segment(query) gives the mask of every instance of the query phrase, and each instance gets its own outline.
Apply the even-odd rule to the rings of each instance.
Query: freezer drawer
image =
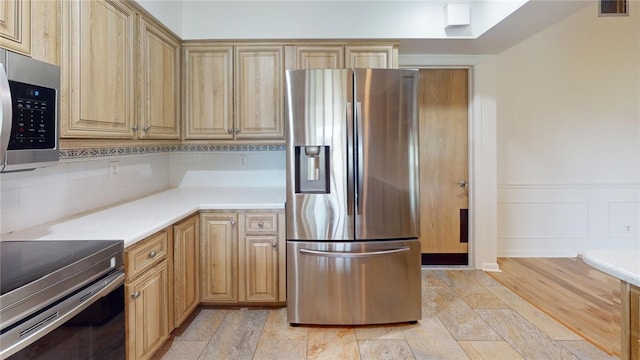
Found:
[[[392,323],[417,321],[421,319],[420,245],[418,239],[408,240],[378,241],[372,242],[309,242],[287,241],[287,294],[288,322],[294,324],[352,325]]]

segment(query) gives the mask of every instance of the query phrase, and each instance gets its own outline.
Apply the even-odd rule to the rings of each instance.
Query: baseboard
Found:
[[[482,263],[482,270],[486,272],[502,272],[500,269],[498,264],[496,263]]]

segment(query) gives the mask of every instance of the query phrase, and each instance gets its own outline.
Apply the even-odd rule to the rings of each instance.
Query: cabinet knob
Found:
[[[143,129],[144,132],[148,132],[150,130],[150,126],[144,126]]]
[[[258,224],[259,227],[262,228],[264,227],[264,224],[261,220]]]
[[[463,188],[467,187],[468,183],[464,180],[462,180],[458,182],[458,186],[462,188]]]
[[[277,248],[278,245],[277,242],[274,242],[271,244],[272,248]]]
[[[232,134],[234,132],[233,129],[229,128],[228,127],[227,132],[228,134]]]
[[[154,251],[151,251],[148,255],[149,258],[153,258],[158,254]]]
[[[133,299],[137,299],[140,295],[140,292],[138,291],[136,291],[132,293],[131,296]]]
[[[138,128],[139,128],[138,125],[134,125],[132,128],[133,131],[136,132],[137,132]]]
[[[237,128],[233,131],[237,134],[240,132],[239,128]]]
[[[236,221],[235,220],[231,220],[230,224],[231,222],[231,226],[235,226],[236,225]]]

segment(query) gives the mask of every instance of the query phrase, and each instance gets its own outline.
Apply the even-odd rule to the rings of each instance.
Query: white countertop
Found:
[[[174,188],[139,199],[104,208],[55,222],[43,224],[26,229],[1,235],[1,240],[113,240],[111,239],[124,240],[125,247],[145,238],[200,210],[225,209],[283,209],[285,201],[285,188],[257,187],[255,188]]]
[[[640,288],[640,247],[633,249],[603,250],[593,250],[585,251],[582,256],[585,262],[595,268],[601,271],[626,282],[634,285]]]

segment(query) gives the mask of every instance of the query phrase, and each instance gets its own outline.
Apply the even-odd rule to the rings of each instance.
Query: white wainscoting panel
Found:
[[[640,248],[639,228],[640,224],[640,185],[634,184],[559,185],[530,185],[498,185],[498,257],[574,257],[589,249],[597,249]]]

